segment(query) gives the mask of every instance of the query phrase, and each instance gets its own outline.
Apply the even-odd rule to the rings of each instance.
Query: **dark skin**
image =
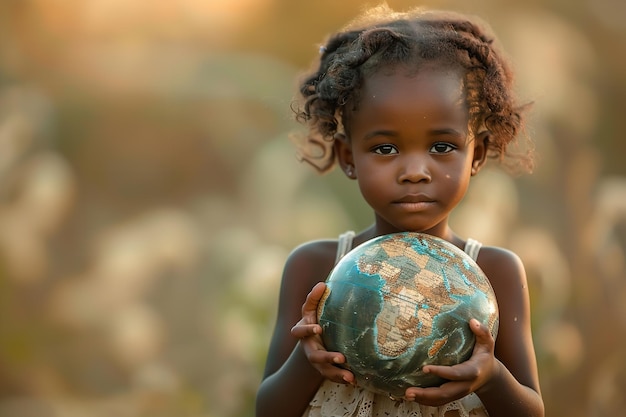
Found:
[[[466,193],[471,176],[476,175],[485,163],[489,132],[468,133],[468,114],[464,101],[461,78],[458,73],[426,68],[413,75],[399,68],[392,72],[374,74],[365,80],[358,105],[348,116],[347,135],[335,141],[339,164],[349,178],[357,180],[363,197],[374,210],[375,223],[355,236],[354,246],[380,235],[403,231],[423,232],[445,239],[462,249],[466,243],[449,228],[448,216]],[[425,366],[424,371],[436,374],[450,381],[439,387],[429,388],[410,387],[406,390],[404,399],[435,407],[476,392],[491,417],[540,416],[544,415],[530,325],[529,298],[524,267],[516,255],[504,249],[493,247],[482,247],[477,262],[489,279],[496,294],[500,310],[500,327],[496,344],[485,326],[472,319],[468,324],[476,336],[476,344],[470,360],[454,366]],[[323,282],[333,267],[337,248],[337,240],[308,242],[294,250],[287,261],[283,274],[277,320],[268,355],[264,378],[257,397],[257,416],[301,416],[324,379],[351,384],[355,383],[353,373],[334,365],[346,362],[342,353],[326,351],[320,336],[321,328],[316,321],[316,309],[325,287]]]

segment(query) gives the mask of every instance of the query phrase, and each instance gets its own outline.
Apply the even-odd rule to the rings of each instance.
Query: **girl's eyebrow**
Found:
[[[441,128],[439,129],[431,129],[429,133],[434,136],[441,136],[445,135],[456,136],[464,136],[464,132],[462,132],[453,128]]]
[[[364,135],[363,139],[366,140],[372,139],[372,138],[380,136],[395,137],[397,136],[397,132],[396,132],[392,130],[375,130]]]
[[[453,128],[438,128],[436,129],[432,129],[428,132],[430,136],[453,136],[464,137],[465,133]],[[375,137],[381,136],[388,137],[397,137],[398,133],[393,130],[381,129],[383,130],[375,130],[364,135],[363,140],[369,140]]]

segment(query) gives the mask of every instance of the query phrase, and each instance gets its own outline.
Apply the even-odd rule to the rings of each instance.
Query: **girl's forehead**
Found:
[[[415,129],[436,130],[448,129],[463,132],[468,131],[469,113],[463,86],[463,80],[458,72],[433,70],[414,72],[403,71],[381,72],[368,76],[362,86],[358,100],[345,121],[350,132],[355,134],[367,131],[389,130],[390,129],[413,134]]]
[[[427,67],[417,71],[400,68],[390,71],[380,71],[372,74],[364,79],[357,108],[366,105],[386,104],[387,101],[394,101],[416,106],[433,105],[465,106],[465,94],[463,78],[458,71],[443,70],[432,67]]]
[[[433,64],[429,65],[422,65],[418,68],[414,68],[406,66],[393,66],[379,69],[363,77],[363,86],[378,86],[391,83],[402,84],[407,87],[417,84],[430,84],[437,87],[442,87],[458,89],[463,83],[462,71],[455,69],[442,67]]]

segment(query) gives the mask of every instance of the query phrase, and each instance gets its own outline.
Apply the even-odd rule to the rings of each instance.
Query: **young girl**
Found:
[[[480,246],[455,234],[448,225],[449,214],[465,195],[471,176],[476,175],[490,156],[502,159],[521,127],[521,109],[512,99],[512,73],[483,27],[461,15],[439,12],[393,13],[385,7],[377,7],[322,46],[319,68],[300,85],[304,103],[296,116],[309,126],[309,135],[300,156],[323,172],[337,163],[348,178],[356,180],[364,198],[374,212],[375,224],[355,235],[347,234],[338,239],[309,242],[294,250],[287,261],[282,280],[277,322],[269,351],[264,378],[257,395],[257,417],[302,416],[540,416],[544,413],[530,328],[529,298],[524,268],[516,254],[501,248]],[[423,232],[442,238],[469,252],[473,252],[496,292],[500,310],[500,326],[496,344],[485,326],[473,319],[468,323],[477,338],[471,359],[455,366],[425,366],[423,370],[450,381],[433,388],[408,387],[403,398],[394,398],[358,388],[352,373],[336,365],[346,362],[342,354],[324,349],[315,310],[325,288],[323,282],[340,256],[353,247],[375,237],[401,231]]]

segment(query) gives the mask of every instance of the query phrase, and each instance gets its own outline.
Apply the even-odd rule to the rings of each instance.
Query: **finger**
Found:
[[[334,382],[354,385],[356,384],[354,375],[348,370],[343,367],[337,366],[345,363],[345,358],[341,353],[335,352],[328,352],[322,349],[310,351],[307,355],[307,358],[312,365],[327,379],[331,380]]]
[[[427,365],[422,368],[422,371],[426,374],[432,374],[449,381],[462,381],[475,379],[479,373],[480,362],[477,358],[477,352],[475,347],[473,355],[468,360],[451,366],[437,365]]]
[[[341,378],[343,383],[346,383],[351,385],[356,386],[356,381],[354,376],[355,375],[350,372],[346,370],[342,370],[340,373]]]
[[[483,325],[479,320],[473,318],[469,320],[469,324],[470,328],[475,335],[475,336],[480,337],[486,337],[490,336],[490,333],[487,327],[488,326]]]
[[[479,348],[484,348],[490,351],[494,347],[495,342],[487,326],[484,325],[475,319],[471,319],[469,323],[470,329],[474,334],[476,338],[475,351]]]
[[[312,363],[323,364],[338,365],[346,363],[344,355],[338,352],[329,352],[323,349],[317,349],[308,353],[308,360]]]
[[[474,378],[476,377],[478,371],[476,366],[472,361],[467,361],[456,365],[450,366],[428,365],[423,368],[423,372],[427,374],[432,374],[444,379],[451,381],[462,381]]]
[[[334,366],[326,365],[317,369],[325,378],[337,383],[356,385],[355,377],[350,371]]]
[[[314,312],[316,314],[318,305],[326,290],[326,284],[323,282],[319,282],[312,289],[307,296],[302,308],[302,312],[303,316],[308,313]]]
[[[300,339],[311,336],[318,335],[322,334],[322,328],[317,324],[296,324],[291,330],[291,334],[295,337]]]
[[[406,389],[404,398],[408,401],[415,401],[421,404],[432,406],[439,406],[448,403],[453,400],[462,397],[463,395],[454,391],[451,387],[447,386],[444,387],[445,384],[440,387],[433,387],[425,388],[411,387]]]

